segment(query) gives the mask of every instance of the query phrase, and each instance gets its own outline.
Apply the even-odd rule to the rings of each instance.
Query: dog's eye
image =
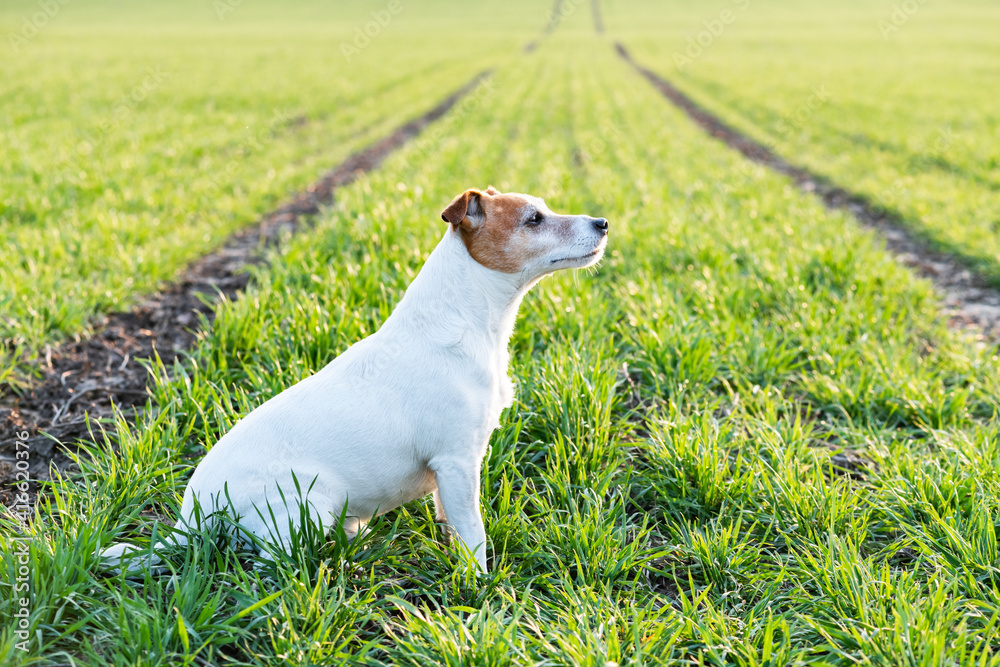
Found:
[[[540,211],[536,211],[525,223],[533,226],[539,224],[544,220],[544,215]]]

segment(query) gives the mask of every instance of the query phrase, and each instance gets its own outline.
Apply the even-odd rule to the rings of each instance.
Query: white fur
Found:
[[[371,517],[433,492],[439,520],[445,520],[486,572],[486,535],[478,504],[480,468],[491,432],[498,427],[502,410],[513,403],[513,387],[508,375],[508,343],[522,298],[536,281],[559,268],[590,265],[600,258],[606,238],[587,216],[574,216],[574,238],[555,242],[525,262],[523,271],[511,275],[486,268],[471,257],[454,226],[450,226],[395,309],[376,333],[356,343],[324,368],[260,405],[223,436],[197,467],[184,493],[181,521],[191,522],[196,497],[205,513],[227,505],[223,490],[228,490],[231,511],[247,529],[269,541],[287,539],[289,520],[297,525],[299,513],[293,472],[306,496],[313,517],[330,526],[346,508],[348,534],[356,534]],[[114,545],[102,554],[114,563],[128,551],[127,545]],[[600,252],[577,261],[563,259],[569,250],[590,253],[597,248]],[[288,501],[283,507],[279,487]],[[274,512],[278,535],[269,513]]]

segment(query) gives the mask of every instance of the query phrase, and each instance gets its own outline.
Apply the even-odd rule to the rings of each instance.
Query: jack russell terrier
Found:
[[[590,267],[602,259],[610,227],[606,218],[554,214],[541,199],[529,195],[499,192],[491,187],[484,192],[471,189],[456,197],[440,214],[449,227],[391,315],[376,333],[354,344],[324,368],[260,405],[222,437],[196,468],[184,494],[180,519],[190,525],[194,517],[196,500],[206,514],[223,509],[240,518],[242,528],[285,549],[292,527],[299,526],[301,502],[324,531],[346,516],[344,528],[349,537],[356,535],[373,516],[433,492],[437,520],[446,522],[485,573],[487,569],[485,529],[479,506],[480,470],[491,432],[498,427],[501,411],[513,403],[513,387],[508,374],[508,345],[520,303],[529,289],[542,278],[561,269]],[[100,553],[113,566],[146,550],[118,543]]]

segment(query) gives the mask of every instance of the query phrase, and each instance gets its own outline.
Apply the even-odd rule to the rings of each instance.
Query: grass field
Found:
[[[8,344],[0,362],[0,380],[12,374],[20,353],[32,358],[45,344],[82,331],[96,313],[127,308],[143,294],[172,279],[189,263],[357,150],[429,108],[476,73],[516,47],[502,31],[474,39],[473,33],[457,37],[454,46],[467,49],[470,56],[456,61],[431,32],[406,24],[406,7],[362,50],[354,46],[355,30],[371,19],[359,4],[335,17],[318,3],[302,6],[289,17],[274,5],[215,11],[210,3],[180,3],[171,14],[157,15],[125,3],[67,3],[31,41],[9,45],[0,66],[8,102],[0,106],[0,236],[0,337]],[[5,35],[23,33],[21,21],[39,6],[20,3],[0,12],[0,28]]]
[[[935,246],[960,256],[995,285],[1000,282],[1000,110],[993,102],[1000,68],[1000,6],[976,0],[944,3],[844,2],[763,3],[729,0],[694,4],[678,2],[621,5],[604,11],[611,31],[628,42],[638,60],[667,76],[707,108],[791,160],[865,196],[876,205],[898,215],[904,223]]]
[[[996,543],[1000,501],[1000,359],[945,327],[930,288],[887,255],[876,237],[705,135],[614,53],[611,39],[643,41],[625,30],[621,3],[606,4],[607,35],[595,35],[588,6],[580,5],[530,54],[519,50],[545,23],[547,4],[520,7],[522,27],[503,17],[488,48],[447,68],[494,66],[495,95],[468,113],[445,116],[441,142],[413,144],[343,191],[315,226],[274,251],[242,299],[218,305],[216,320],[187,360],[154,387],[150,410],[135,425],[119,424],[120,452],[100,441],[82,461],[79,477],[59,480],[29,527],[4,518],[0,618],[12,619],[21,606],[14,591],[24,533],[30,577],[29,652],[20,651],[12,622],[0,627],[0,655],[4,664],[437,664],[1000,665],[1000,554]],[[527,297],[510,347],[517,400],[494,435],[481,482],[492,574],[480,577],[444,545],[429,502],[417,501],[385,515],[359,544],[305,534],[300,552],[263,573],[243,569],[250,555],[216,547],[216,536],[170,553],[172,575],[127,578],[99,573],[93,550],[114,541],[148,542],[154,519],[172,519],[193,465],[227,428],[270,396],[320,368],[383,321],[444,231],[439,212],[462,189],[489,185],[539,194],[556,210],[607,216],[612,244],[599,270],[546,279]],[[243,169],[233,188],[255,193],[231,209],[233,227],[283,191],[260,174],[271,162],[341,150],[335,135],[311,146],[291,132],[275,137],[269,159]],[[422,31],[452,34],[463,21],[436,4],[418,23]],[[200,139],[163,126],[161,141],[187,154]],[[377,98],[351,119],[391,112]],[[671,19],[660,5],[647,16],[649,31]],[[442,66],[404,85],[422,87],[449,70]],[[287,53],[286,72],[298,78],[296,51]],[[290,167],[284,187],[310,179]],[[202,173],[193,167],[181,179],[187,188]],[[246,98],[248,115],[264,106]],[[184,202],[193,216],[205,203]]]

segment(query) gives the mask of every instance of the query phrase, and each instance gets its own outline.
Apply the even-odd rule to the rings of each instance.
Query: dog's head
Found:
[[[516,193],[500,193],[491,186],[485,192],[471,189],[456,197],[442,212],[442,217],[461,238],[472,257],[487,268],[506,273],[520,273],[533,278],[562,269],[592,266],[601,259],[606,245],[609,225],[606,219],[580,215],[561,215],[553,213],[539,197]]]

